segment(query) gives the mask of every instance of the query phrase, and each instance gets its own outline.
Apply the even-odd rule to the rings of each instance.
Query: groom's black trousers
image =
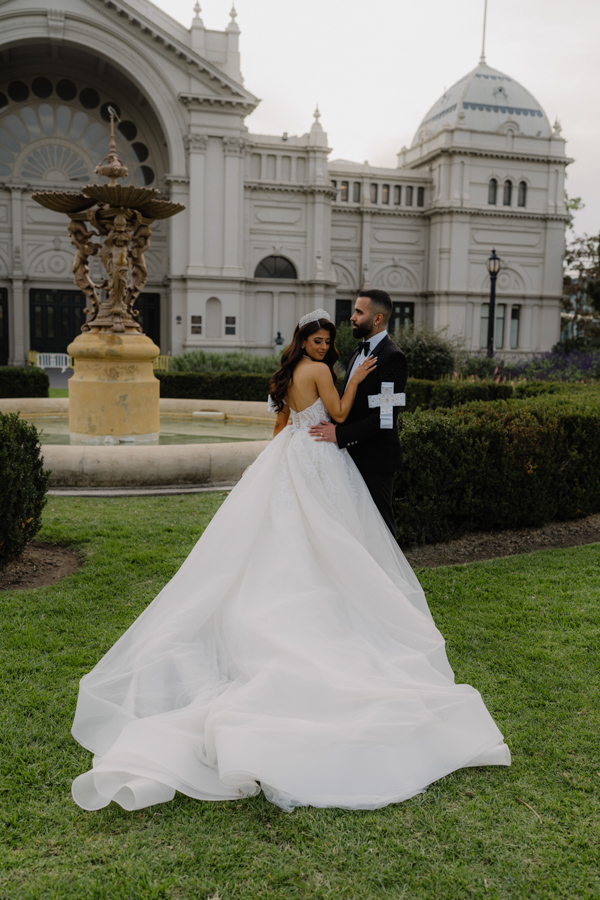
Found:
[[[396,540],[396,529],[394,519],[392,503],[393,497],[394,473],[367,473],[361,472],[362,476],[377,507],[393,536]]]

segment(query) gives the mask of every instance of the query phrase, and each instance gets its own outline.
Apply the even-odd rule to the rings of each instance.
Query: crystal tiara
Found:
[[[305,315],[300,319],[298,324],[299,328],[303,328],[306,325],[311,322],[320,320],[325,319],[331,322],[331,317],[327,311],[321,308],[316,310]]]

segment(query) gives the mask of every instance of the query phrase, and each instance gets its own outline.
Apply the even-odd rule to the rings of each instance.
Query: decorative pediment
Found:
[[[101,9],[118,23],[118,28],[126,27],[137,33],[144,42],[152,42],[159,51],[169,55],[189,74],[195,75],[206,89],[206,96],[204,90],[180,96],[183,102],[197,101],[243,107],[249,112],[258,105],[259,99],[215,65],[199,55],[188,44],[188,30],[153,5],[134,0],[81,0],[96,10]],[[146,15],[149,7],[152,16]]]

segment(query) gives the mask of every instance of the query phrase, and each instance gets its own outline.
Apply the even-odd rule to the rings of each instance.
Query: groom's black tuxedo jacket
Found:
[[[338,447],[347,449],[361,473],[390,473],[402,466],[402,456],[397,421],[400,407],[393,407],[393,429],[380,429],[380,407],[369,409],[368,400],[369,395],[380,394],[382,382],[394,382],[394,392],[404,392],[406,384],[408,371],[406,357],[392,340],[387,335],[375,348],[372,355],[377,358],[377,366],[359,385],[353,406],[345,422],[336,426],[336,436]],[[352,367],[359,351],[357,349],[350,358],[344,383],[344,391]]]

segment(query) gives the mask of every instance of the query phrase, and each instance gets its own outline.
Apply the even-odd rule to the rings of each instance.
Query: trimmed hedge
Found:
[[[247,373],[221,373],[217,374],[199,373],[161,373],[157,372],[156,375],[160,382],[160,394],[161,398],[184,399],[206,399],[252,401],[267,402],[269,387],[270,375]]]
[[[173,373],[155,372],[160,384],[160,394],[163,398],[186,399],[210,399],[266,402],[269,391],[270,375],[250,373]],[[413,411],[418,408],[424,409],[454,406],[480,400],[509,399],[514,392],[511,385],[492,382],[432,381],[409,379],[406,390],[407,402],[406,411]],[[340,390],[343,379],[338,379],[337,385]]]
[[[42,369],[35,366],[16,367],[3,365],[0,369],[0,399],[16,398],[49,397],[49,378],[47,373]]]
[[[412,412],[417,409],[447,408],[464,404],[478,400],[485,401],[492,401],[502,399],[510,399],[513,395],[513,388],[510,384],[498,383],[491,381],[479,382],[457,381],[438,381],[409,378],[406,389],[406,411]]]
[[[593,393],[596,389],[596,385],[588,385],[577,382],[569,382],[561,381],[557,382],[547,381],[523,381],[515,384],[513,396],[517,399],[522,399],[542,396],[543,395],[569,394],[588,395]]]
[[[588,395],[594,392],[595,386],[563,382],[522,382],[515,385],[490,381],[473,382],[467,381],[435,381],[409,378],[406,389],[406,413],[420,409],[452,408],[476,401],[489,401],[532,398],[542,395],[567,394]],[[160,394],[163,398],[186,399],[210,399],[266,402],[269,391],[270,374],[238,372],[206,373],[193,372],[179,373],[154,372],[160,383]],[[337,378],[337,388],[341,391],[343,379]]]
[[[154,372],[160,383],[160,398],[181,399],[207,399],[268,402],[270,375],[247,373],[221,373],[217,374],[199,373],[174,373]],[[338,378],[336,384],[339,392],[344,379]]]
[[[0,508],[2,512],[0,519],[0,567],[10,560],[18,556],[41,528],[41,514],[46,501],[45,496],[49,474],[43,468],[43,459],[40,455],[41,449],[36,428],[20,420],[17,414],[0,415]]]
[[[600,403],[591,396],[579,404],[578,398],[566,397],[472,404],[448,410],[422,411],[401,417],[400,427],[405,467],[396,475],[394,504],[400,545],[449,541],[468,532],[538,526],[549,521],[570,519],[600,511],[600,467],[597,460],[600,443]]]

